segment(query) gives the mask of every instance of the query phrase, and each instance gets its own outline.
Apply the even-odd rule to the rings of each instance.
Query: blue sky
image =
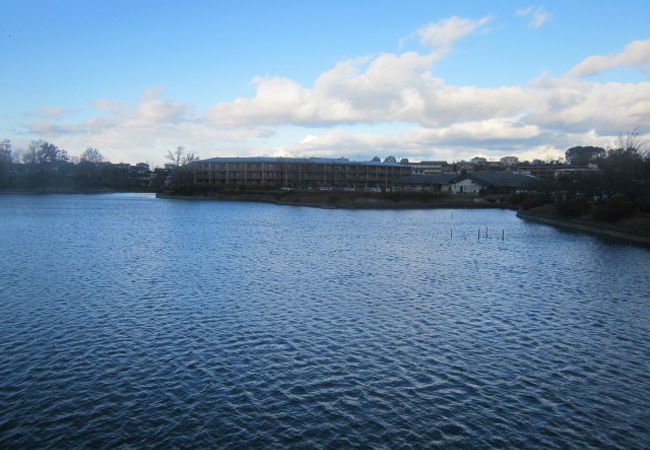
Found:
[[[0,77],[0,138],[12,139],[16,148],[24,147],[33,139],[47,139],[77,155],[89,146],[97,147],[111,161],[163,163],[166,150],[181,145],[203,157],[248,155],[343,156],[361,159],[392,154],[413,159],[458,159],[481,155],[493,158],[513,154],[525,158],[554,158],[571,145],[610,145],[618,132],[638,128],[645,135],[650,129],[650,6],[645,2],[484,2],[317,2],[154,2],[5,1],[0,9],[3,20],[0,48],[3,61]]]

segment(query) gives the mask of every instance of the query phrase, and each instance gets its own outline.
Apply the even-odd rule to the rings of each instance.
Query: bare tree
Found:
[[[98,149],[91,147],[89,147],[81,154],[80,159],[82,162],[99,163],[104,162],[104,157]]]
[[[184,160],[184,164],[182,165],[187,165],[195,161],[197,161],[199,160],[199,156],[191,152],[186,154]]]
[[[12,160],[12,145],[10,140],[4,139],[6,140],[0,141],[0,161],[9,162],[13,161]]]
[[[170,150],[168,152],[166,156],[166,158],[170,160],[172,164],[178,167],[181,166],[181,162],[183,158],[184,154],[185,151],[183,146],[178,146],[174,151]]]
[[[191,152],[186,153],[184,146],[178,146],[175,150],[171,151],[171,150],[167,152],[166,158],[170,160],[173,165],[177,167],[181,167],[189,164],[199,159],[198,156]]]
[[[636,128],[630,131],[626,131],[619,133],[616,143],[616,149],[619,150],[630,151],[634,151],[643,157],[647,153],[645,149],[647,145],[647,141],[642,137],[639,131],[639,128]]]

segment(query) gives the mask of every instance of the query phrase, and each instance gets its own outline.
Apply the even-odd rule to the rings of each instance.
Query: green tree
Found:
[[[23,162],[28,165],[28,169],[24,177],[25,186],[32,188],[41,188],[54,185],[60,185],[71,168],[67,165],[69,158],[67,152],[53,144],[43,140],[31,141],[27,150],[22,155]]]
[[[67,162],[69,159],[67,152],[53,144],[43,140],[38,140],[36,141],[32,141],[29,146],[27,151],[23,155],[23,162],[28,164],[43,165],[51,165],[62,162]]]
[[[604,148],[591,146],[576,146],[568,149],[565,153],[566,160],[573,165],[586,165],[590,162],[593,162],[603,158],[606,156],[606,152]]]

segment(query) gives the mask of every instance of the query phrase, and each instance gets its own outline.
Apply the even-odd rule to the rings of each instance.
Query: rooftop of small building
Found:
[[[386,166],[395,167],[408,168],[411,166],[394,162],[368,161],[352,161],[345,158],[302,158],[280,157],[215,157],[198,161],[198,163],[284,163],[322,164],[353,165]]]
[[[410,162],[410,165],[447,165],[449,164],[445,161],[422,161],[418,162]]]
[[[518,174],[514,174],[510,172],[486,172],[480,173],[479,172],[462,174],[454,173],[431,175],[411,175],[400,178],[399,182],[405,184],[449,184],[468,179],[485,186],[506,187],[527,187],[544,182],[540,178],[530,175]]]
[[[531,175],[517,174],[509,172],[487,172],[483,173],[469,173],[462,176],[468,178],[469,178],[481,184],[488,185],[506,187],[525,187],[544,182],[539,178]]]
[[[446,184],[450,183],[455,179],[459,177],[459,174],[455,173],[449,174],[423,175],[411,175],[400,178],[399,181],[400,183],[409,184]]]

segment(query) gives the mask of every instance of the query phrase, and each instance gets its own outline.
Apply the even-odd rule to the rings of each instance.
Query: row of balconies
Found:
[[[323,170],[324,168],[329,170],[334,169],[340,170],[367,169],[386,168],[405,169],[410,167],[401,166],[369,165],[363,165],[353,164],[349,165],[331,164],[278,164],[256,163],[202,163],[199,168],[215,170],[286,170],[292,168],[306,170]]]
[[[292,171],[351,171],[385,169],[405,169],[403,168],[380,166],[339,165],[323,165],[311,164],[297,165],[293,164],[249,163],[203,163],[199,167],[204,170],[221,171],[255,170]]]
[[[298,180],[287,180],[282,183],[273,182],[273,180],[235,180],[231,179],[227,180],[219,180],[204,178],[197,178],[195,182],[199,184],[228,185],[242,185],[273,186],[277,186],[280,184],[288,186],[310,186],[314,187],[323,186],[335,187],[372,186],[384,186],[387,184],[394,184],[394,180],[347,180],[338,180],[334,182],[330,180],[326,181],[311,182],[307,184]]]

